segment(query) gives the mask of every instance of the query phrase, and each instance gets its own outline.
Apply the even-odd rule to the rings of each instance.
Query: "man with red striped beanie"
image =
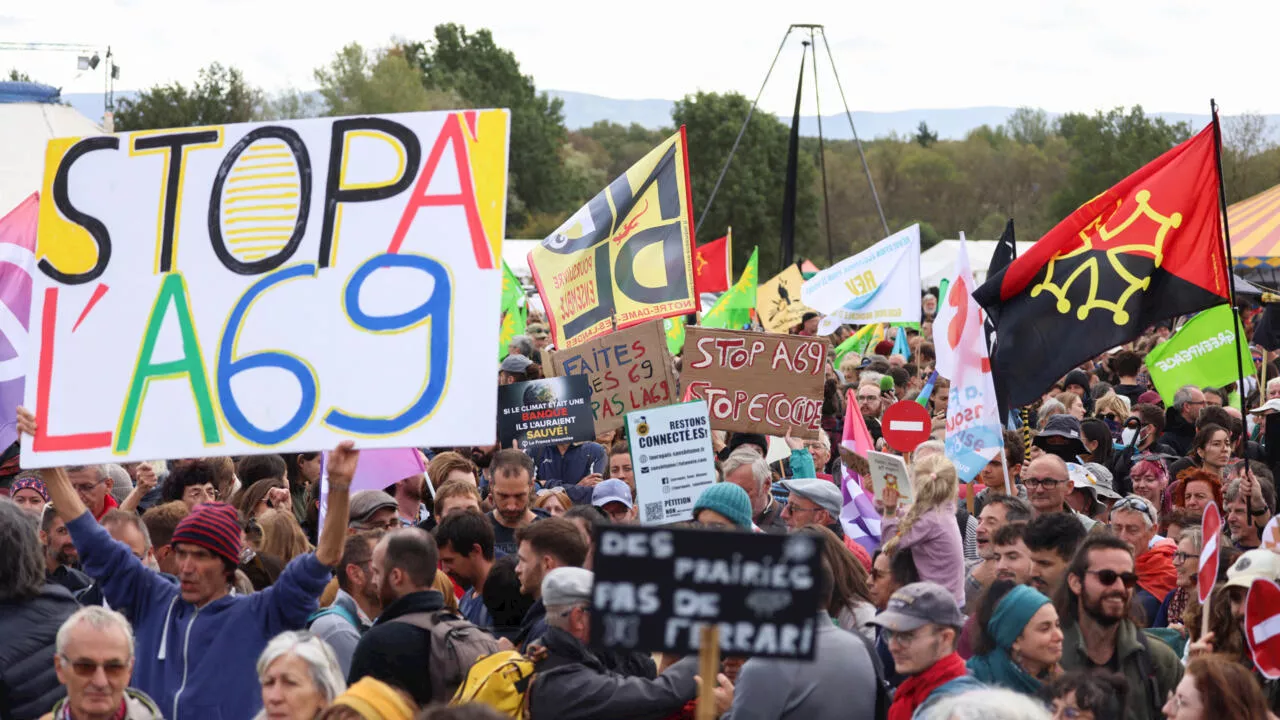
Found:
[[[179,582],[176,586],[145,565],[95,521],[61,467],[40,471],[58,514],[64,519],[81,558],[84,572],[97,579],[110,606],[135,620],[136,656],[132,685],[153,698],[169,720],[252,717],[263,707],[255,663],[269,641],[283,631],[303,629],[342,554],[347,528],[350,483],[359,456],[351,441],[345,441],[329,454],[327,465],[329,482],[328,510],[316,550],[293,559],[271,587],[247,596],[234,594],[231,584],[241,551],[241,528],[236,510],[223,502],[199,505],[177,525],[171,541]],[[36,421],[29,411],[19,407],[19,431],[34,434]]]

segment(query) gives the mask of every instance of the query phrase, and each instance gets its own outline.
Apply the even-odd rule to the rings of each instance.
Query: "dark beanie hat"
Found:
[[[241,530],[238,513],[234,507],[225,503],[205,503],[197,506],[184,518],[178,524],[173,534],[171,544],[186,543],[203,548],[225,559],[234,565],[238,565],[241,546]]]
[[[729,440],[727,447],[729,453],[744,445],[752,445],[760,448],[762,452],[762,456],[767,454],[768,448],[768,440],[763,434],[736,432]]]

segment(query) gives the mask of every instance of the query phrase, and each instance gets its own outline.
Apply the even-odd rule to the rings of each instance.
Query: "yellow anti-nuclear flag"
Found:
[[[692,266],[693,215],[689,188],[685,128],[679,130],[594,197],[529,254],[529,265],[549,319],[552,338],[557,348],[565,349],[618,328],[630,327],[653,319],[683,315],[699,309]]]

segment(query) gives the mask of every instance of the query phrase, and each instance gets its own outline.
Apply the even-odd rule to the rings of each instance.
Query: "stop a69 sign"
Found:
[[[914,451],[919,445],[929,439],[932,431],[932,420],[927,409],[912,400],[903,400],[895,403],[886,410],[881,420],[882,434],[888,445],[896,451],[905,453]]]

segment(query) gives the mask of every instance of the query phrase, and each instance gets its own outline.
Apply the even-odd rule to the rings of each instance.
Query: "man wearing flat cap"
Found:
[[[815,478],[794,478],[778,483],[791,493],[781,515],[792,532],[810,524],[820,524],[833,530],[838,536],[842,536],[839,519],[843,502],[841,490],[832,482]]]

